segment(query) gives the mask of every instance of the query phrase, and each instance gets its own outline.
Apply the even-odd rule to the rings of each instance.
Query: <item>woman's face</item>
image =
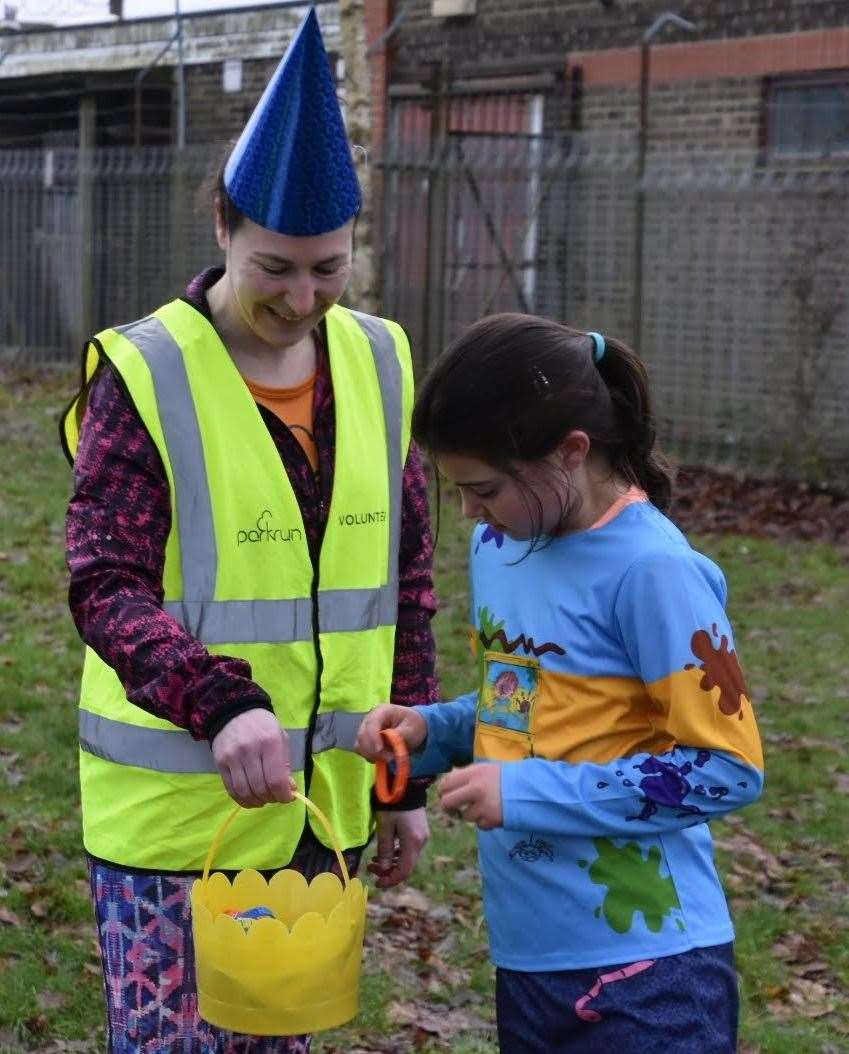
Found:
[[[219,217],[216,223],[217,242],[226,254],[226,284],[230,308],[255,337],[264,343],[277,348],[293,346],[306,336],[344,292],[352,270],[353,219],[337,230],[317,236],[295,237],[266,230],[246,218],[231,235]]]

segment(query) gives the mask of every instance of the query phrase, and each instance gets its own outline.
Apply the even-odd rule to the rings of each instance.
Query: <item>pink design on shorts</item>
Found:
[[[626,979],[645,971],[654,965],[657,960],[644,960],[632,963],[624,967],[599,976],[595,983],[586,994],[578,999],[575,1004],[575,1012],[580,1019],[587,1022],[597,1022],[603,1019],[597,1011],[587,1008],[587,1004],[593,999],[598,996],[604,985]]]

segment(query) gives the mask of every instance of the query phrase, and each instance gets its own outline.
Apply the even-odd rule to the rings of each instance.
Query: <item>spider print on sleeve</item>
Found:
[[[542,859],[550,861],[554,860],[554,851],[551,844],[531,833],[527,840],[523,839],[515,844],[509,853],[509,858],[514,861],[518,859],[524,862],[532,863]]]

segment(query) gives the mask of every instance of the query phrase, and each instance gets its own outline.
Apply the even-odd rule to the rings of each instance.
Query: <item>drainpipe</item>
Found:
[[[650,79],[650,48],[655,37],[669,24],[688,32],[695,32],[696,24],[672,12],[665,12],[659,16],[643,34],[640,47],[639,118],[636,187],[635,203],[634,272],[632,319],[633,331],[632,343],[635,351],[641,355],[643,323],[643,267],[645,212],[645,192],[644,183],[648,138],[648,110]]]
[[[178,150],[183,150],[185,146],[186,130],[186,113],[185,80],[182,22],[180,6],[180,0],[175,0],[177,54],[178,58],[177,73],[177,128],[176,145]]]

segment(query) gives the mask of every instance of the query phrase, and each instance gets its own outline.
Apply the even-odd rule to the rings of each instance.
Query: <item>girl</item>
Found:
[[[460,493],[464,514],[480,522],[472,536],[470,585],[477,674],[473,692],[432,709],[382,706],[361,725],[357,748],[368,759],[387,757],[380,731],[394,726],[416,754],[415,775],[452,770],[439,784],[442,807],[477,824],[485,908],[497,978],[496,1007],[501,1051],[505,1054],[570,1051],[641,1054],[659,1044],[664,1051],[730,1054],[735,1050],[738,1002],[732,924],[713,861],[709,819],[756,800],[763,784],[760,741],[725,610],[726,584],[718,567],[692,548],[666,516],[671,480],[654,450],[655,432],[644,366],[625,345],[596,333],[585,334],[541,318],[512,314],[486,318],[470,328],[441,358],[421,388],[413,418],[414,434]]]

